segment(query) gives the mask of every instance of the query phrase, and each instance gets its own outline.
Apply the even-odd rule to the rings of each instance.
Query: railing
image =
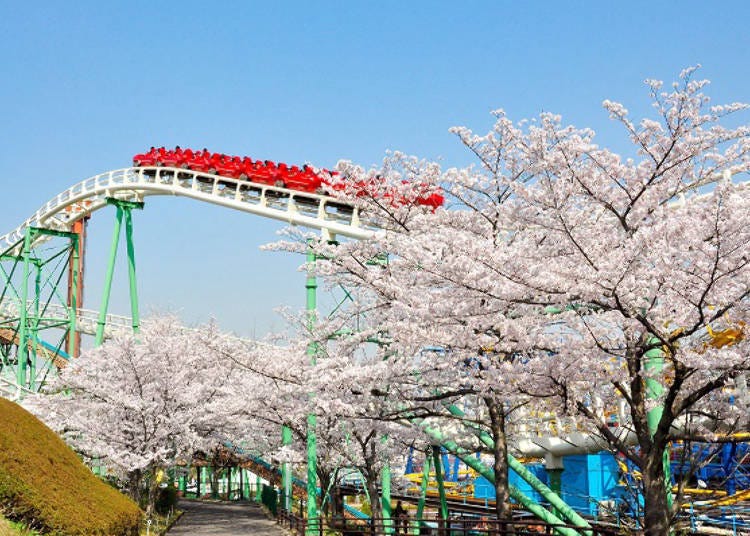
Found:
[[[570,525],[553,525],[532,519],[519,518],[512,521],[501,521],[476,517],[453,517],[447,520],[435,518],[426,518],[419,520],[409,518],[389,519],[380,518],[363,520],[347,518],[330,519],[311,519],[309,530],[306,518],[281,510],[277,513],[277,522],[299,536],[314,534],[326,536],[334,532],[339,533],[343,536],[511,536],[535,536],[556,534],[555,528],[566,528],[580,531],[584,534],[583,529]],[[593,536],[622,536],[629,533],[623,529],[613,526],[592,524],[592,528],[584,533]]]

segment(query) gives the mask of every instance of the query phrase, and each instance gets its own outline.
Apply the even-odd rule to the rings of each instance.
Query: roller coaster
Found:
[[[343,237],[357,240],[371,237],[378,228],[360,214],[358,207],[337,197],[337,191],[346,187],[369,195],[377,186],[362,183],[346,185],[343,177],[305,165],[300,167],[211,152],[160,148],[134,156],[132,167],[105,172],[79,182],[48,201],[18,227],[0,237],[0,269],[5,283],[0,296],[0,392],[12,399],[37,391],[50,373],[81,352],[81,334],[94,336],[96,345],[114,334],[137,330],[140,322],[132,229],[132,212],[143,208],[149,196],[183,197],[321,232],[327,240]],[[115,209],[115,229],[108,261],[101,307],[97,310],[83,309],[83,261],[86,251],[86,227],[93,214],[109,206]],[[558,533],[573,536],[590,529],[590,523],[563,501],[549,478],[543,482],[513,458],[513,469],[529,489],[516,491],[513,498],[538,517],[560,525]],[[537,458],[585,455],[603,450],[602,442],[584,430],[558,430],[555,435],[538,434],[514,445],[521,454]],[[112,315],[107,311],[123,220],[129,270],[131,316]],[[492,476],[486,465],[423,425],[430,438],[458,456],[479,475]],[[431,211],[445,204],[442,193],[427,189],[412,202]],[[709,335],[716,345],[731,344],[742,332],[734,328]],[[294,486],[299,492],[305,485],[307,494],[315,492],[314,484],[281,477],[282,485],[290,498]],[[404,202],[397,191],[383,192],[384,200],[394,205]],[[316,517],[315,507],[308,502],[308,518]],[[308,292],[316,292],[314,278],[306,284]],[[247,462],[258,470],[265,461]],[[724,507],[727,499],[721,499],[711,506]],[[544,508],[541,503],[551,504],[554,514]],[[577,528],[561,528],[569,521]],[[619,431],[627,441],[628,429]],[[741,489],[737,500],[746,496]]]

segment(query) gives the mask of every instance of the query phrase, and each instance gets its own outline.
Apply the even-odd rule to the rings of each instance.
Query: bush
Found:
[[[98,478],[80,461],[78,457],[58,436],[32,415],[16,404],[0,397],[0,414],[4,415],[0,423],[0,501],[5,517],[21,521],[42,532],[57,535],[89,535],[124,536],[137,535],[142,515],[137,506],[129,499]]]
[[[160,514],[167,514],[176,507],[178,499],[178,489],[171,484],[167,486],[159,489],[155,505],[156,512]]]

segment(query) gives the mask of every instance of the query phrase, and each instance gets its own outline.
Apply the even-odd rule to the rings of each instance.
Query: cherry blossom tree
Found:
[[[104,343],[101,347],[86,351],[62,370],[45,393],[26,399],[25,404],[49,425],[58,432],[78,451],[90,459],[96,459],[126,476],[131,497],[139,501],[144,480],[148,482],[147,513],[153,510],[157,482],[155,471],[161,467],[173,464],[178,457],[190,458],[195,450],[207,448],[221,439],[216,432],[227,422],[226,415],[208,409],[221,407],[217,399],[222,393],[222,385],[232,373],[233,363],[221,357],[230,341],[213,323],[190,331],[170,317],[147,320],[138,335],[118,337]]]
[[[748,318],[748,257],[750,232],[744,221],[750,198],[737,179],[750,169],[750,130],[729,117],[746,108],[743,104],[712,105],[704,92],[707,82],[694,79],[694,69],[687,69],[669,91],[659,81],[647,81],[655,116],[633,123],[623,105],[605,100],[604,108],[623,128],[632,149],[623,156],[596,145],[593,131],[563,125],[560,117],[545,112],[537,120],[514,123],[498,110],[492,130],[482,137],[465,128],[451,129],[478,160],[478,165],[441,172],[437,165],[394,153],[381,169],[366,171],[347,162],[337,167],[346,185],[338,194],[361,209],[364,219],[380,229],[371,240],[332,246],[319,242],[319,273],[338,283],[363,290],[355,314],[370,314],[372,330],[388,332],[393,353],[408,357],[429,344],[451,349],[451,356],[476,357],[482,347],[493,351],[476,358],[484,374],[468,374],[454,361],[440,364],[476,392],[500,391],[499,401],[525,401],[574,417],[624,455],[642,471],[645,502],[644,524],[649,535],[666,535],[680,505],[679,495],[672,506],[665,487],[665,451],[677,435],[713,434],[730,424],[744,425],[743,377],[750,365],[744,331]],[[451,209],[425,210],[408,195],[440,183],[450,195]],[[625,406],[619,431],[613,430],[607,409]],[[362,194],[361,184],[377,184],[375,195]],[[400,197],[382,195],[397,190]],[[404,366],[394,358],[391,366]]]

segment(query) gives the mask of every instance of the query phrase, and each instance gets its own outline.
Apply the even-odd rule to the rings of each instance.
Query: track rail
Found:
[[[329,196],[309,193],[189,170],[159,167],[142,167],[114,170],[91,177],[69,188],[52,199],[14,230],[0,237],[0,248],[6,250],[15,246],[23,239],[25,229],[32,226],[69,232],[73,223],[107,205],[107,197],[142,202],[146,196],[181,196],[297,225],[318,229],[332,236],[338,235],[356,239],[368,238],[375,230],[360,221],[358,209]]]
[[[95,335],[98,322],[99,311],[87,309],[77,309],[76,316],[76,329],[80,332],[90,335]],[[106,314],[105,338],[110,338],[115,335],[129,333],[132,329],[132,321],[130,317],[118,315]],[[46,305],[44,315],[40,322],[40,326],[51,323],[58,325],[68,319],[68,309],[62,305],[51,303]],[[0,318],[12,319],[19,317],[20,313],[17,300],[7,299],[0,301]],[[33,302],[29,302],[30,307]]]

